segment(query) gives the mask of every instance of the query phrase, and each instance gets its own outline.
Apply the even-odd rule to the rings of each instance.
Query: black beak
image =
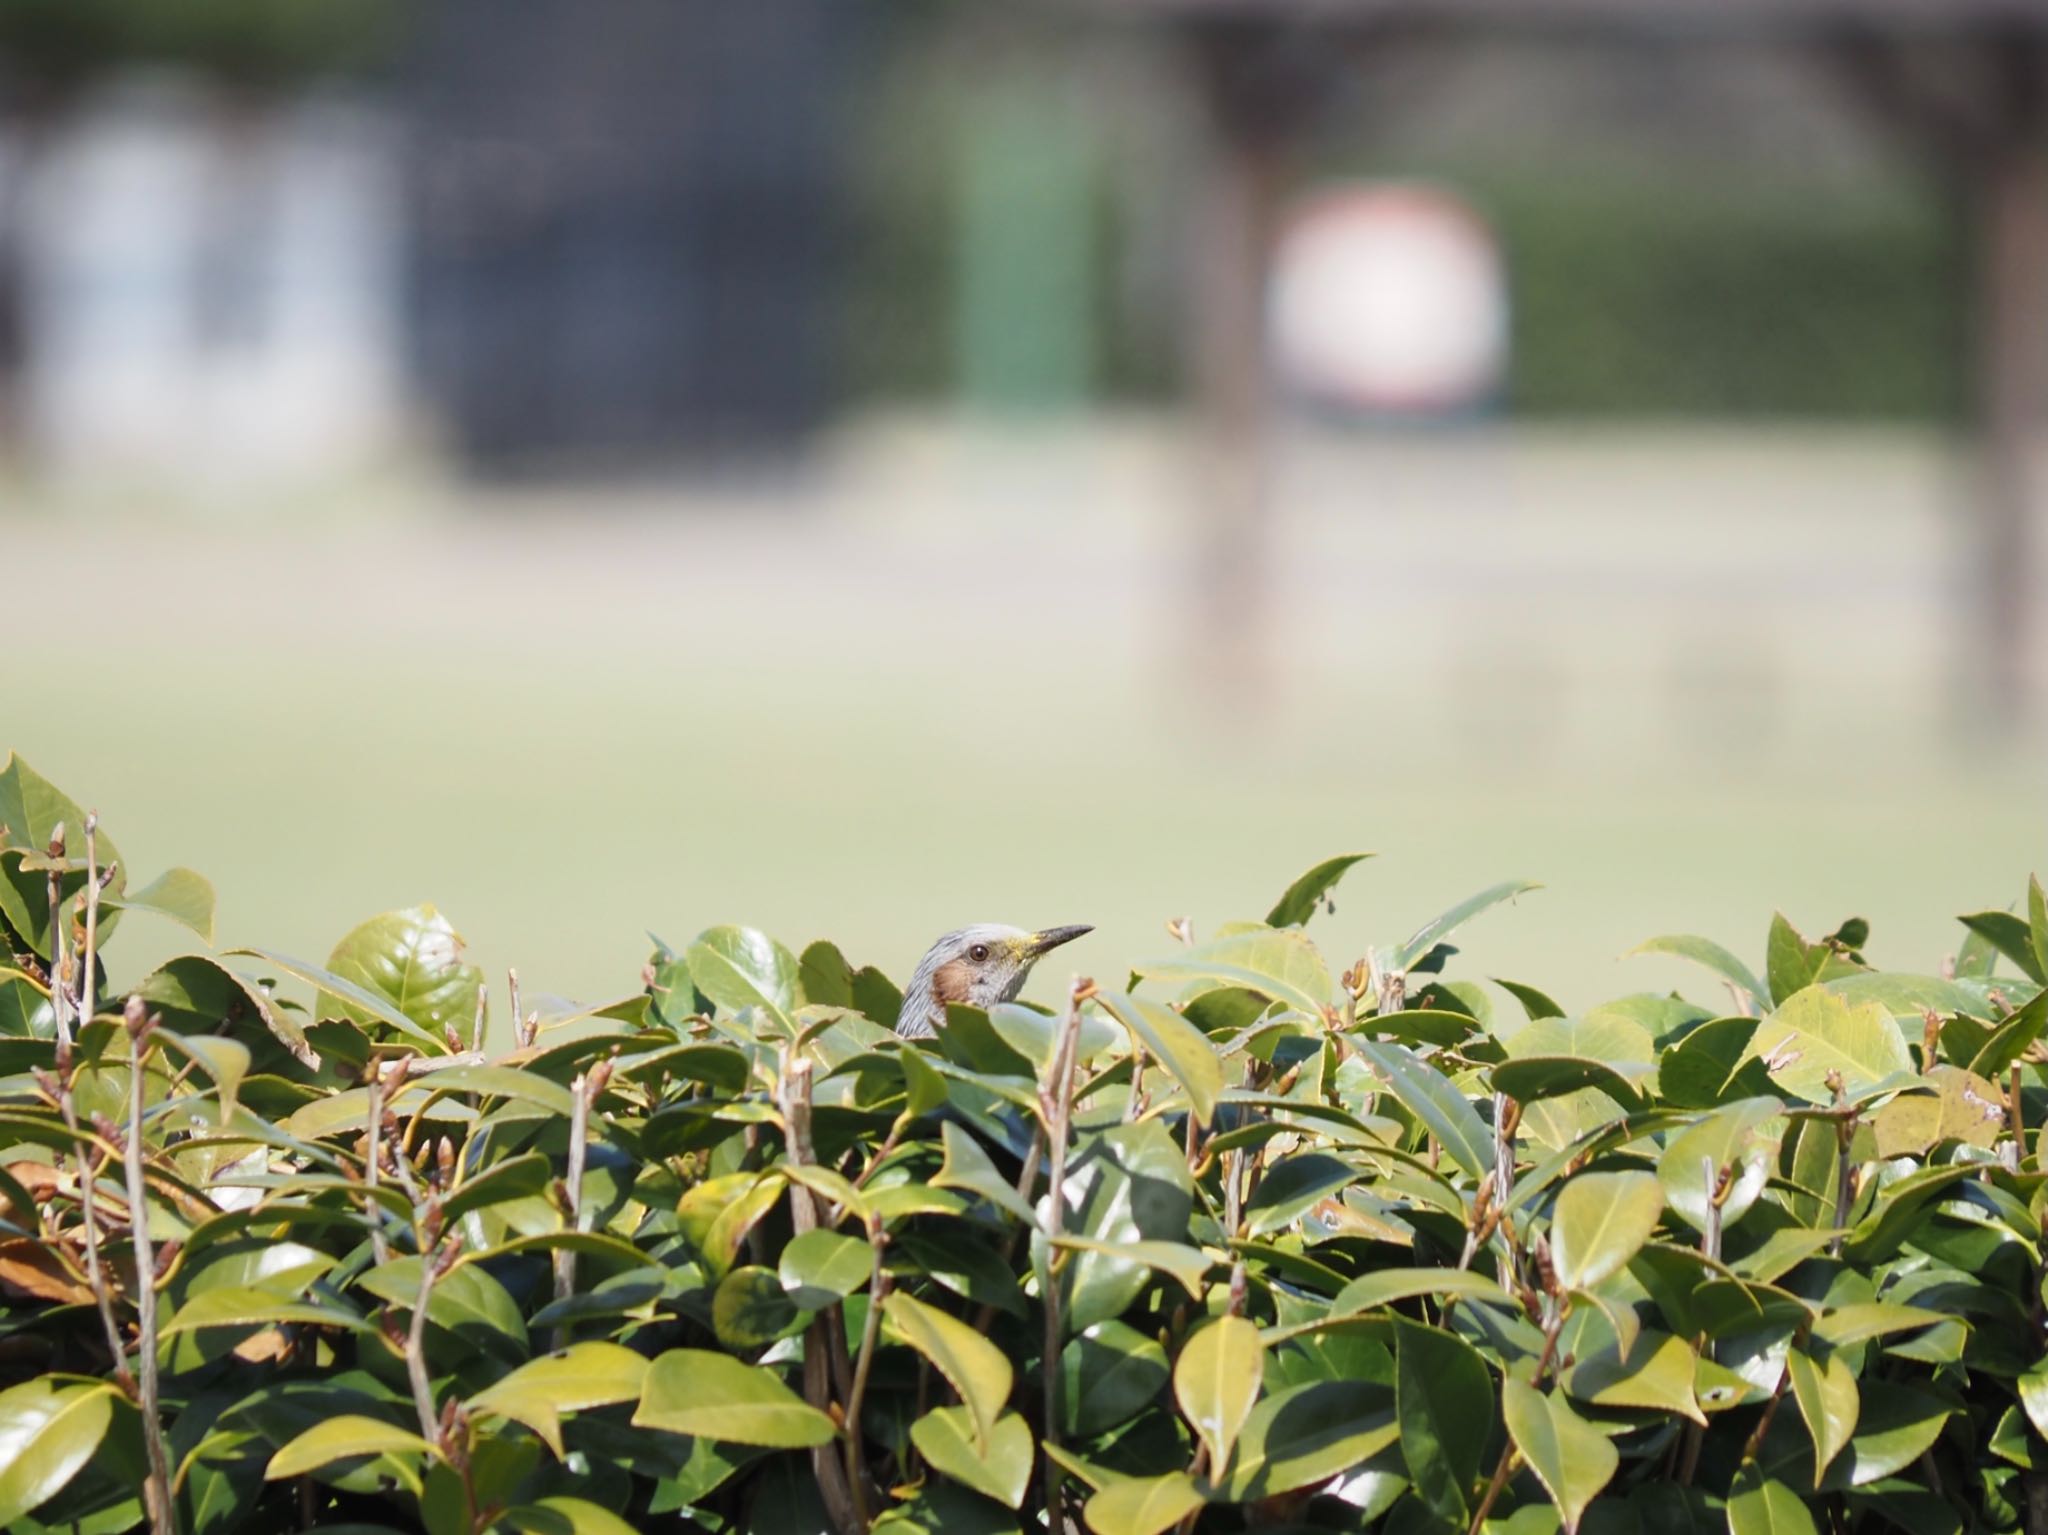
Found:
[[[1068,925],[1047,929],[1033,934],[1026,945],[1029,958],[1036,959],[1052,949],[1081,937],[1093,931],[1092,925]]]

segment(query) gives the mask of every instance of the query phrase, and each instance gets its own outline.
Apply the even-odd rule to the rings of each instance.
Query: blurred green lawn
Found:
[[[1471,494],[1469,453],[1431,465],[1361,446],[1380,521],[1301,495],[1302,512],[1276,529],[1276,661],[1266,697],[1225,700],[1180,672],[1170,477],[1156,458],[998,456],[989,489],[949,500],[973,458],[920,440],[890,449],[886,471],[841,457],[770,493],[396,497],[374,517],[320,511],[289,521],[84,517],[76,505],[35,507],[9,527],[18,597],[62,572],[49,623],[23,611],[0,693],[0,740],[101,815],[140,876],[189,862],[220,889],[220,939],[319,957],[354,920],[425,899],[448,912],[494,979],[516,963],[528,989],[591,998],[634,989],[650,931],[677,942],[719,921],[758,924],[795,946],[822,936],[901,978],[937,931],[972,920],[1098,925],[1060,960],[1107,977],[1168,945],[1162,922],[1258,916],[1296,872],[1333,851],[1376,849],[1313,928],[1339,967],[1486,883],[1527,876],[1547,886],[1468,929],[1456,973],[1533,982],[1575,1009],[1628,990],[1706,983],[1675,961],[1620,958],[1650,934],[1700,931],[1756,961],[1774,908],[1812,934],[1864,914],[1878,965],[1932,970],[1958,941],[1955,913],[2010,902],[2048,849],[2037,760],[1947,731],[1933,684],[1940,581],[1915,565],[1930,536],[1920,513],[1861,496],[1871,532],[1857,579],[1742,605],[1713,561],[1753,559],[1746,529],[1672,510],[1656,540],[1632,545],[1627,507],[1599,520],[1572,487],[1640,475],[1644,449],[1566,448],[1572,471],[1524,455],[1500,471],[1508,509]],[[1792,504],[1851,497],[1925,448],[1820,449],[1777,476]],[[1833,512],[1771,525],[1776,562],[1841,547]],[[113,956],[116,979],[179,941],[136,919]],[[1755,475],[1756,454],[1726,446],[1673,468]]]

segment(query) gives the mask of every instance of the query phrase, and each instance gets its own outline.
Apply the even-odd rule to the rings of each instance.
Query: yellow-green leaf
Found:
[[[1545,1394],[1510,1373],[1503,1383],[1502,1407],[1507,1429],[1518,1451],[1550,1495],[1568,1532],[1575,1532],[1588,1505],[1611,1480],[1619,1465],[1618,1453],[1606,1437],[1572,1411],[1560,1396]]]
[[[1184,1472],[1174,1471],[1163,1475],[1112,1482],[1092,1495],[1084,1508],[1085,1520],[1096,1535],[1161,1535],[1207,1502],[1199,1485]]]
[[[1664,1210],[1663,1194],[1656,1175],[1645,1170],[1610,1173],[1582,1173],[1570,1179],[1557,1197],[1549,1238],[1551,1253],[1558,1280],[1566,1289],[1588,1290],[1624,1267],[1654,1232]]]
[[[1208,1449],[1211,1476],[1222,1477],[1229,1465],[1235,1442],[1259,1394],[1265,1345],[1255,1324],[1236,1316],[1223,1316],[1201,1328],[1184,1343],[1174,1368],[1173,1381],[1176,1398],[1187,1420]]]
[[[1036,1445],[1024,1418],[1014,1410],[1001,1414],[988,1437],[985,1450],[977,1445],[974,1420],[964,1407],[941,1407],[926,1414],[911,1425],[911,1439],[930,1465],[942,1474],[1013,1509],[1019,1506],[1029,1482]]]
[[[693,1349],[673,1349],[658,1356],[647,1368],[633,1425],[701,1438],[775,1448],[810,1448],[831,1442],[837,1432],[830,1418],[795,1395],[773,1372],[722,1353]]]
[[[1008,1358],[978,1331],[951,1315],[900,1291],[891,1293],[885,1301],[885,1318],[899,1338],[925,1356],[953,1387],[973,1418],[976,1446],[985,1452],[1012,1389],[1014,1373]]]

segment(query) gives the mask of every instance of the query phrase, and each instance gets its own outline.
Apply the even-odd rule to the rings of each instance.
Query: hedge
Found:
[[[1630,995],[1571,1017],[1533,985],[1452,975],[1465,925],[1531,887],[1504,883],[1341,967],[1307,934],[1357,854],[1310,869],[1259,920],[1173,934],[1132,970],[1050,986],[1059,1006],[956,1009],[932,1049],[897,1039],[892,981],[821,941],[799,952],[730,925],[655,950],[637,986],[596,1007],[516,995],[505,1050],[486,1050],[489,987],[431,905],[371,918],[317,964],[265,949],[212,949],[212,889],[189,869],[133,884],[108,833],[16,757],[0,780],[0,1316],[0,1527],[46,1531],[841,1532],[1276,1530],[1845,1532],[2040,1529],[2048,1495],[2041,1257],[2048,915],[2037,880],[2017,908],[1967,915],[1954,960],[1920,975],[1872,968],[1862,921],[1810,940],[1776,917],[1758,969],[1701,937],[1655,937],[1643,947],[1700,962],[1694,995]],[[101,956],[131,921],[181,921],[205,944],[144,974],[112,980]]]

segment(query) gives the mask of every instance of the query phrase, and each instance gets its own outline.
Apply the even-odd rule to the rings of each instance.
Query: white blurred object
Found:
[[[1277,245],[1269,294],[1269,323],[1275,366],[1287,392],[1318,404],[1375,413],[1438,414],[1468,411],[1486,403],[1499,391],[1508,354],[1508,301],[1502,259],[1490,230],[1468,205],[1445,190],[1416,184],[1354,184],[1321,192],[1297,207],[1286,221]]]
[[[44,468],[67,476],[148,476],[201,487],[313,477],[359,466],[390,450],[403,417],[399,245],[400,193],[390,132],[370,109],[309,100],[255,116],[221,114],[198,89],[157,78],[126,82],[80,112],[34,165],[20,206],[25,355],[23,410],[31,450]]]

